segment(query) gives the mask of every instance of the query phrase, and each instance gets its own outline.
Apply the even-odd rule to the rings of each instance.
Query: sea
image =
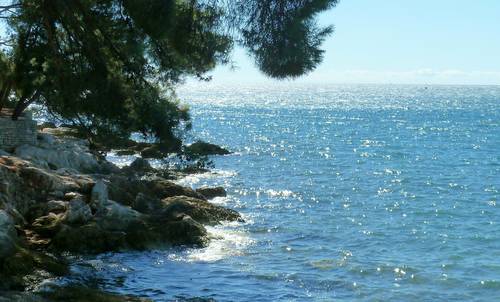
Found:
[[[112,292],[139,296],[158,301],[500,301],[500,86],[350,85],[296,84],[287,82],[278,84],[246,85],[189,84],[180,88],[178,97],[191,108],[193,128],[186,139],[194,141],[199,139],[224,146],[234,152],[230,155],[211,157],[214,167],[211,172],[196,174],[177,180],[181,184],[195,188],[203,186],[225,186],[229,195],[211,201],[239,211],[246,221],[241,223],[227,223],[207,228],[213,239],[206,248],[180,248],[142,252],[112,253],[73,260],[74,280]]]

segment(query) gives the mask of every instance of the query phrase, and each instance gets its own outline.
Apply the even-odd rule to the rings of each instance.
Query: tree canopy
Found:
[[[92,136],[111,137],[129,137],[131,133],[138,132],[163,142],[175,149],[180,146],[180,133],[189,126],[189,111],[180,104],[175,95],[175,85],[191,76],[208,81],[207,73],[217,65],[229,63],[231,51],[235,44],[246,48],[262,72],[271,77],[282,78],[296,77],[311,71],[321,62],[323,52],[320,46],[325,37],[333,31],[331,27],[320,28],[315,22],[317,14],[336,5],[337,0],[65,0],[14,0],[0,2],[0,17],[7,25],[7,32],[0,37],[0,109],[5,106],[13,107],[13,119],[17,118],[29,105],[35,103],[41,105],[54,117],[80,125]]]

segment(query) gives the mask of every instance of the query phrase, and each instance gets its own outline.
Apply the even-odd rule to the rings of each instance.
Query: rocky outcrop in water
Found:
[[[216,197],[225,197],[227,194],[226,190],[222,187],[203,187],[196,189],[196,192],[202,195],[206,198],[208,199],[212,199]]]
[[[61,135],[58,128],[46,128],[39,134],[37,144],[20,146],[11,154],[4,151],[0,156],[0,290],[7,290],[27,288],[41,278],[68,273],[62,252],[83,253],[97,253],[130,249],[142,249],[172,245],[204,245],[209,240],[204,224],[215,224],[225,221],[242,220],[237,212],[210,203],[206,199],[223,194],[221,189],[195,191],[176,184],[157,175],[153,177],[144,177],[145,173],[155,172],[146,160],[139,159],[129,167],[121,169],[92,153],[87,143],[82,140]]]
[[[232,153],[228,150],[217,145],[201,141],[198,141],[186,147],[186,152],[190,154],[198,156],[217,155],[227,155]]]

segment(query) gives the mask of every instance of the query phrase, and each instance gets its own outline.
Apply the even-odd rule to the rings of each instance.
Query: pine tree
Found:
[[[114,137],[127,138],[134,132],[142,133],[176,149],[180,147],[179,133],[189,127],[189,114],[187,108],[181,106],[175,95],[174,87],[189,75],[207,81],[206,73],[217,65],[229,63],[232,48],[237,44],[244,46],[264,73],[275,78],[297,77],[314,69],[322,59],[321,41],[332,31],[332,27],[320,28],[314,23],[317,14],[334,6],[337,0],[73,0],[14,0],[0,3],[0,19],[7,22],[8,33],[0,37],[0,107],[10,104],[13,108],[13,118],[17,119],[28,106],[35,103],[46,109],[54,117],[77,124],[84,129],[90,137]]]

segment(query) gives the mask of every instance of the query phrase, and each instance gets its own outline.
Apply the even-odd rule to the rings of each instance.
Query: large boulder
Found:
[[[65,222],[69,224],[84,224],[90,221],[93,217],[92,212],[90,207],[80,196],[69,201],[67,211],[65,217]]]
[[[29,286],[33,287],[33,285],[38,284],[50,278],[66,275],[69,273],[69,268],[67,263],[64,259],[58,258],[43,252],[25,249],[26,248],[18,248],[15,253],[0,262],[0,290],[22,290]],[[18,301],[31,301],[22,299]]]
[[[31,297],[35,300],[30,300],[29,296],[21,296],[19,300],[7,300],[5,301],[24,302],[63,302],[67,301],[78,302],[86,302],[90,301],[97,302],[153,302],[149,299],[126,295],[122,295],[106,292],[99,289],[85,287],[78,285],[69,285],[62,287],[61,286],[49,285],[50,290],[35,292]],[[0,302],[2,302],[1,297]]]
[[[96,182],[96,183],[91,192],[91,204],[95,212],[95,216],[99,223],[104,229],[117,230],[122,230],[128,227],[128,225],[142,221],[141,213],[140,213],[128,206],[119,203],[109,199],[108,188],[106,184],[101,180]]]
[[[207,199],[212,199],[216,197],[223,197],[227,196],[227,194],[226,190],[222,187],[203,187],[196,189],[196,192],[202,195]]]
[[[81,219],[78,224],[63,224],[59,232],[52,237],[51,244],[51,248],[57,251],[68,251],[78,253],[98,253],[131,249],[136,249],[145,248],[152,241],[150,231],[147,227],[141,214],[128,207],[122,205],[113,201],[109,200],[100,205],[92,219],[83,224]]]
[[[205,224],[217,224],[223,221],[243,221],[239,213],[233,210],[212,204],[208,201],[185,196],[176,196],[174,197],[170,197],[163,200],[163,208],[161,213],[166,217],[174,218],[180,215],[184,214],[189,216],[198,222]]]
[[[164,158],[170,154],[170,153],[174,153],[180,151],[180,141],[173,141],[168,144],[164,143],[163,144],[155,143],[151,144],[147,143],[137,144],[136,147],[141,147],[140,155],[144,158],[151,158],[160,159]]]
[[[227,155],[232,153],[228,150],[217,145],[201,141],[198,141],[186,147],[186,152],[189,154],[198,156],[217,155]]]
[[[39,204],[44,204],[49,200],[60,200],[69,192],[77,192],[85,195],[90,193],[91,188],[94,186],[94,180],[87,176],[78,174],[74,175],[65,173],[61,174],[57,171],[43,169],[39,167],[32,166],[30,162],[14,157],[11,156],[7,157],[0,157],[0,201],[3,200],[10,208],[15,210],[22,216],[27,215],[33,217],[32,208],[40,208]]]
[[[150,214],[154,214],[155,213],[162,207],[162,203],[160,199],[153,197],[151,197],[142,193],[139,193],[131,205],[132,208],[142,213]]]
[[[56,234],[61,228],[64,215],[62,214],[56,214],[51,212],[47,215],[36,218],[32,224],[31,228],[39,235],[46,237],[50,237]]]
[[[54,147],[58,145],[51,144],[50,146],[43,147],[28,145],[23,145],[16,148],[14,152],[14,155],[24,159],[29,160],[34,163],[45,169],[51,169],[56,170],[62,168],[68,168],[83,172],[90,172],[99,171],[101,168],[97,158],[80,145],[75,143],[73,144],[68,144],[61,147]]]
[[[125,173],[142,175],[148,172],[154,171],[148,160],[141,158],[136,158],[130,165],[123,168],[122,169]]]
[[[40,193],[45,192],[64,192],[77,191],[81,188],[74,180],[68,177],[60,176],[40,168],[29,166],[19,168],[19,174],[23,180],[25,185],[26,185],[30,188],[38,188]]]
[[[94,209],[96,209],[102,207],[108,200],[108,188],[106,184],[101,180],[98,180],[94,185],[91,192],[90,199],[91,204]]]
[[[54,144],[58,143],[58,142],[55,137],[47,133],[39,133],[38,132],[37,137],[39,144],[44,146],[47,147],[53,146]]]
[[[104,160],[90,151],[89,143],[83,139],[66,136],[61,136],[59,132],[67,133],[67,128],[59,128],[51,129],[47,128],[38,133],[36,145],[23,145],[16,148],[13,154],[19,157],[30,161],[31,163],[43,168],[55,170],[64,169],[70,169],[86,173],[107,173],[119,172],[119,168],[111,163]]]
[[[111,231],[104,229],[95,221],[91,221],[91,222],[82,226],[74,226],[64,225],[62,229],[51,239],[51,249],[58,251],[67,251],[77,253],[99,253],[111,251],[116,251],[128,247],[125,238],[127,233],[120,231]]]
[[[136,201],[138,194],[142,194],[150,199],[163,199],[169,197],[182,195],[200,199],[206,199],[201,195],[190,188],[181,186],[170,181],[161,178],[150,180],[145,180],[118,175],[114,175],[109,178],[108,186],[110,199],[119,201],[123,204],[129,205],[133,205]]]
[[[197,221],[196,221],[188,215],[184,214],[180,214],[170,218],[159,225],[157,221],[151,225],[156,226],[153,228],[160,236],[164,242],[168,242],[174,245],[197,245],[201,246],[206,245],[208,239],[207,232],[204,226]]]
[[[112,200],[108,200],[100,206],[97,210],[95,215],[96,219],[102,228],[109,230],[126,230],[131,224],[140,223],[143,219],[142,214],[135,210],[127,206],[122,205]]]
[[[185,187],[163,179],[158,179],[156,180],[148,181],[147,184],[150,189],[158,198],[163,199],[168,197],[179,196],[186,196],[199,199],[205,199],[205,197],[199,193],[188,187]]]

